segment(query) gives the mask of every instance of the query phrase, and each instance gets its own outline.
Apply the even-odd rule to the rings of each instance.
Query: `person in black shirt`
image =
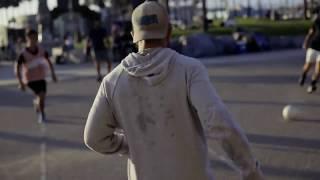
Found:
[[[100,22],[96,21],[94,25],[94,28],[90,31],[89,35],[88,44],[91,43],[92,46],[91,55],[96,67],[97,73],[97,80],[99,83],[102,79],[102,77],[100,69],[101,65],[101,61],[107,61],[108,65],[108,72],[111,72],[112,64],[110,60],[108,58],[107,48],[105,46],[104,41],[107,35],[107,34],[106,30],[102,27],[101,28]]]
[[[320,74],[320,19],[319,12],[314,19],[312,27],[309,30],[309,32],[306,37],[303,46],[304,49],[307,49],[305,64],[304,63],[302,74],[299,80],[300,87],[304,85],[307,74],[314,64],[315,66],[315,71],[312,77],[312,80],[310,85],[307,90],[308,93],[313,93],[317,89],[316,85],[318,80],[319,80]]]

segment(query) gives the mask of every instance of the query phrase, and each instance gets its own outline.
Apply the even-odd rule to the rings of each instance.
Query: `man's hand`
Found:
[[[26,86],[25,85],[21,83],[21,85],[20,83],[18,87],[21,91],[25,91],[26,90]]]

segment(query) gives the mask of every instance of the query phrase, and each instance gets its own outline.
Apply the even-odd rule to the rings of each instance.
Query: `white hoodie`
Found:
[[[104,78],[89,114],[84,133],[84,139],[87,146],[95,151],[106,154],[118,153],[123,154],[128,153],[128,180],[213,180],[213,175],[208,156],[206,139],[209,137],[219,141],[231,160],[242,170],[244,176],[257,170],[255,160],[251,154],[247,139],[236,124],[217,94],[210,81],[205,67],[197,60],[182,55],[168,48],[148,49],[144,54],[131,53],[109,74]],[[116,130],[121,129],[122,133]]]

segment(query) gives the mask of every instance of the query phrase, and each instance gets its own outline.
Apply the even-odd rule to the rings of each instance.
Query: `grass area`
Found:
[[[305,20],[296,20],[278,21],[274,21],[266,19],[258,19],[260,20],[254,19],[237,19],[237,24],[241,27],[243,27],[253,31],[261,32],[271,36],[288,35],[305,35],[308,31],[308,30],[311,25],[311,21]]]
[[[307,33],[308,29],[311,25],[311,21],[305,20],[296,20],[278,21],[274,21],[266,19],[246,19],[240,18],[235,20],[238,27],[241,27],[249,31],[256,32],[260,32],[270,36],[289,36],[304,35]],[[222,27],[219,26],[221,22],[222,21],[217,20],[210,26],[209,31],[209,33],[215,35],[231,35],[234,30],[234,28],[230,28]],[[196,28],[194,29],[183,30],[175,29],[173,32],[174,37],[191,34],[197,32],[201,32],[201,28]]]

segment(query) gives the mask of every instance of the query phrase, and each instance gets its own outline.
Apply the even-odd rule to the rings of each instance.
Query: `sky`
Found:
[[[298,4],[304,1],[302,0],[249,0],[250,4],[254,7],[258,7],[259,2],[261,3],[262,7],[268,8],[273,7],[277,7],[282,6],[288,4],[290,6]],[[240,4],[246,6],[248,5],[248,0],[230,0],[228,1],[231,5],[234,4]],[[210,6],[210,4],[214,6],[212,3],[217,2],[217,0],[208,0],[208,6]]]
[[[248,5],[248,1],[250,2],[251,6],[256,7],[258,7],[259,1],[263,7],[269,8],[270,6],[275,7],[282,6],[288,4],[290,6],[298,4],[302,2],[302,0],[226,0],[228,1],[230,6],[237,6],[241,5],[246,6]],[[209,8],[211,8],[217,6],[223,6],[223,4],[222,0],[207,0],[207,4]],[[47,0],[49,9],[53,9],[56,5],[56,0]],[[83,2],[83,0],[79,0],[81,5],[81,2]],[[172,1],[180,1],[178,0],[169,0]],[[190,0],[184,0],[187,1],[192,1]]]
[[[6,10],[2,8],[0,8],[0,25],[7,25],[8,23],[8,19],[10,19],[15,16],[19,16],[37,14],[38,0],[32,0],[30,1],[25,1],[21,3],[19,7],[13,8],[11,7]],[[273,8],[277,7],[282,6],[288,3],[290,7],[303,2],[302,0],[232,0],[228,0],[229,4],[230,7],[242,5],[243,6],[247,6],[248,2],[249,1],[250,1],[251,6],[256,7],[258,7],[258,2],[260,1],[262,6],[262,7],[269,8]],[[208,9],[209,8],[220,7],[224,7],[224,3],[220,0],[207,0]],[[57,0],[48,0],[47,2],[50,10],[54,8],[57,4]],[[180,0],[170,0],[171,2],[178,1]],[[183,0],[187,2],[192,0]],[[81,4],[82,0],[80,0]]]
[[[220,7],[224,7],[226,1],[228,2],[229,7],[238,6],[247,6],[249,1],[251,6],[255,7],[257,8],[260,2],[262,7],[266,8],[283,6],[287,4],[290,6],[296,5],[303,2],[303,0],[226,0],[225,1],[221,0],[207,0],[207,4],[208,8]],[[193,0],[180,0],[181,1],[185,1],[188,3],[189,3]],[[174,5],[175,0],[170,0],[172,4],[173,3]],[[179,1],[179,0],[176,0],[176,2]]]

